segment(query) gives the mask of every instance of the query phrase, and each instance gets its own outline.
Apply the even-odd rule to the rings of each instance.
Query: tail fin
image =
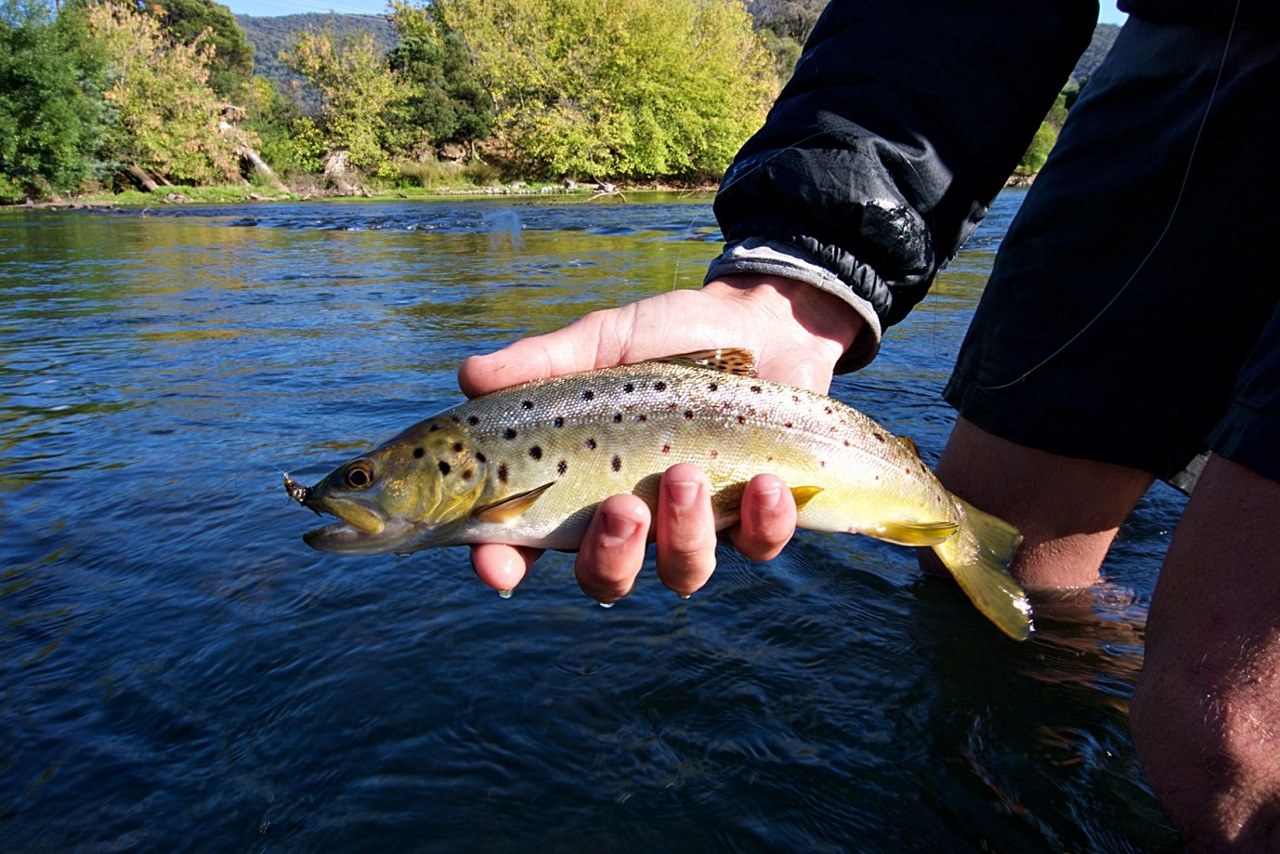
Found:
[[[1008,572],[1008,566],[1022,537],[1015,527],[952,495],[960,518],[960,527],[957,533],[938,545],[933,546],[934,551],[978,609],[1009,637],[1024,641],[1032,632],[1031,609],[1023,590]]]

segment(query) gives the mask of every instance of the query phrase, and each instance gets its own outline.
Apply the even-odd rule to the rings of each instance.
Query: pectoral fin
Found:
[[[861,532],[871,537],[895,544],[914,547],[935,546],[947,540],[960,528],[956,522],[943,521],[928,523],[898,522],[888,522],[879,524],[868,530]]]
[[[552,486],[554,482],[550,482],[534,489],[508,497],[499,501],[474,510],[472,514],[475,519],[483,522],[500,524],[510,522],[525,512],[534,505],[544,492]]]

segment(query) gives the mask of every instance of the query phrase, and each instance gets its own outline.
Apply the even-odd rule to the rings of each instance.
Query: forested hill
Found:
[[[1079,60],[1072,74],[1072,78],[1078,83],[1082,82],[1092,75],[1109,51],[1119,32],[1120,26],[1112,24],[1099,24],[1095,29],[1091,43]]]
[[[310,13],[281,16],[236,15],[237,20],[254,49],[254,73],[286,85],[284,91],[290,91],[302,81],[298,76],[288,71],[278,59],[280,52],[293,46],[299,33],[307,30],[318,31],[328,28],[338,35],[364,31],[370,31],[379,45],[388,50],[395,46],[397,35],[390,17],[382,15],[362,15]],[[1087,79],[1102,61],[1118,34],[1119,26],[1101,23],[1095,30],[1092,42],[1077,64],[1072,76],[1077,83]]]
[[[280,53],[295,46],[298,34],[309,30],[315,32],[327,29],[339,36],[366,31],[372,33],[377,44],[388,52],[398,42],[395,27],[389,15],[365,15],[308,13],[282,16],[235,15],[236,19],[254,50],[254,73],[278,83],[285,93],[300,93],[298,88],[304,86],[302,78],[285,67],[279,59]],[[299,100],[310,101],[319,97],[317,92],[312,98],[301,96]]]

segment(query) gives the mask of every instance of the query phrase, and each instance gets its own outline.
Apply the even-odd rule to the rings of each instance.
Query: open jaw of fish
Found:
[[[856,533],[907,546],[932,548],[981,611],[1009,636],[1022,639],[1031,633],[1030,610],[1024,593],[1006,570],[1021,537],[1015,528],[950,494],[923,463],[912,442],[894,436],[866,416],[832,398],[755,378],[751,352],[736,349],[699,352],[535,382],[478,397],[416,424],[307,487],[285,475],[285,490],[299,504],[341,520],[303,535],[312,548],[346,554],[405,553],[436,546],[497,542],[557,549],[576,549],[597,504],[611,495],[630,491],[654,506],[661,472],[680,461],[697,464],[709,475],[718,526],[733,524],[744,484],[757,473],[774,473],[793,487],[800,528]]]

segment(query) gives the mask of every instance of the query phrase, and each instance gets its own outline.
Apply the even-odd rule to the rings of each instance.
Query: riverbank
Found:
[[[382,189],[363,188],[355,195],[308,189],[282,193],[251,185],[228,185],[204,187],[172,186],[159,193],[131,190],[36,202],[30,201],[4,207],[29,209],[86,210],[193,204],[242,204],[262,202],[337,201],[357,199],[372,201],[423,200],[465,197],[518,196],[564,196],[592,200],[626,201],[627,194],[656,192],[714,196],[718,185],[675,185],[656,183],[618,185],[604,184],[568,185],[516,181],[506,184],[479,186],[448,186]],[[1005,183],[1006,188],[1027,188],[1034,182],[1035,176],[1014,174]]]

